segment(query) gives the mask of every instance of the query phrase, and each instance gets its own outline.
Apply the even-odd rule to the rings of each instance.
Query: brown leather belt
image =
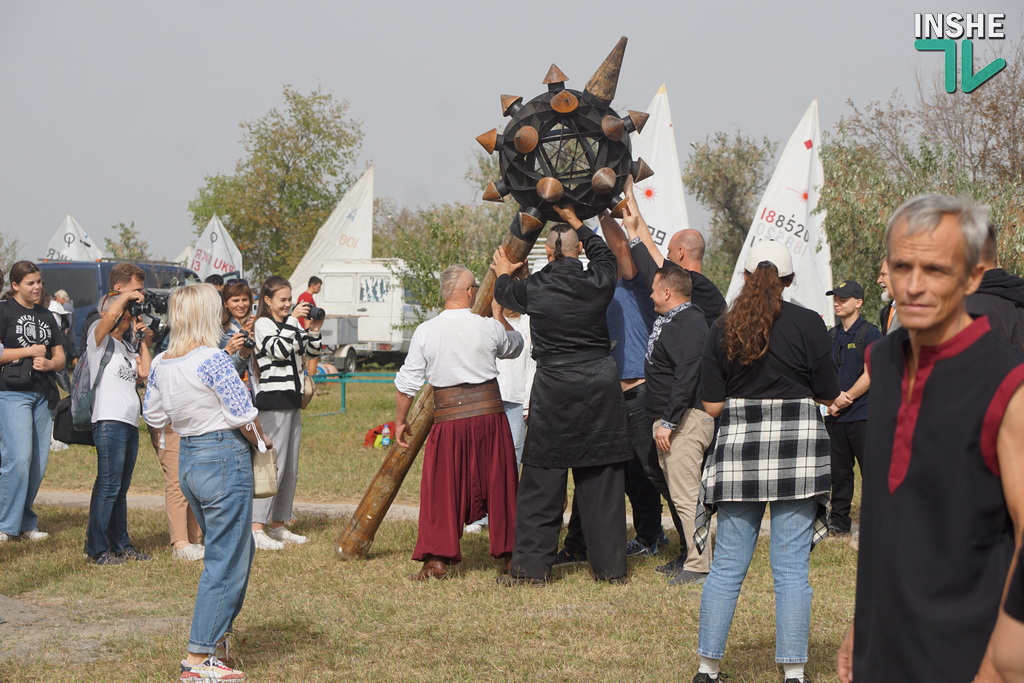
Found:
[[[497,381],[493,379],[479,384],[461,384],[448,387],[434,389],[434,423],[437,423],[476,416],[500,413],[504,412],[504,407]]]

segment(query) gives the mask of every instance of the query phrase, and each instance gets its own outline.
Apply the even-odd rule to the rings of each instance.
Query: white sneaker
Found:
[[[10,536],[5,533],[1,532],[0,533],[0,543],[6,542],[10,540]]]
[[[26,531],[21,534],[21,538],[32,541],[41,541],[49,538],[49,533],[43,532],[36,530],[32,531]]]
[[[49,450],[52,452],[59,451],[63,451],[68,449],[69,445],[56,439],[52,439]]]
[[[197,544],[189,544],[182,548],[176,548],[172,549],[172,558],[187,561],[197,561],[203,559],[205,554],[205,546]]]
[[[464,533],[469,534],[476,534],[482,532],[483,526],[477,523],[473,523],[465,526]]]
[[[280,551],[284,549],[284,543],[270,538],[264,530],[252,531],[256,548],[262,550]]]
[[[278,528],[270,527],[265,528],[266,534],[272,539],[284,543],[288,543],[303,544],[307,542],[307,537],[295,534],[283,526]]]

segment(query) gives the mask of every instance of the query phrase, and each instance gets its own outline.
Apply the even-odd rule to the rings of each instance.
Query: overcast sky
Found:
[[[318,86],[351,104],[350,115],[362,121],[365,136],[359,165],[376,164],[376,193],[411,207],[450,201],[477,201],[476,194],[463,177],[478,146],[475,135],[504,124],[498,101],[501,93],[534,97],[551,62],[570,76],[569,86],[580,90],[622,34],[629,37],[614,109],[646,109],[661,82],[667,84],[681,159],[684,163],[691,143],[722,129],[785,142],[813,97],[819,100],[822,129],[829,130],[848,109],[845,101],[885,100],[895,88],[912,97],[916,70],[931,73],[941,68],[942,55],[914,50],[914,12],[1005,12],[1007,42],[1021,40],[1022,12],[1019,0],[975,0],[967,4],[927,0],[863,0],[857,3],[784,0],[773,2],[579,2],[575,0],[490,3],[481,1],[403,2],[306,1],[31,2],[0,0],[0,231],[21,241],[21,257],[37,258],[68,212],[101,244],[117,222],[134,222],[156,257],[173,257],[194,238],[187,206],[208,174],[231,172],[242,153],[240,124],[280,105],[285,83],[306,94]],[[692,197],[687,200],[692,221],[702,215]]]

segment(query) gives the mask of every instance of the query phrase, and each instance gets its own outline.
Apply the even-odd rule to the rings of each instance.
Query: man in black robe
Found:
[[[617,275],[616,259],[604,241],[582,224],[571,207],[557,211],[569,223],[554,226],[547,238],[548,266],[519,282],[510,277],[522,264],[510,262],[501,248],[496,251],[492,268],[498,276],[493,295],[502,306],[530,316],[533,356],[538,363],[531,395],[531,414],[522,461],[523,467],[517,501],[516,538],[509,575],[500,577],[498,583],[543,585],[548,579],[557,550],[568,472],[572,468],[583,530],[592,570],[597,579],[620,582],[626,578],[624,480],[625,465],[632,453],[627,443],[625,409],[617,365],[611,357],[605,310],[613,297]],[[590,261],[585,270],[578,257],[581,242]]]

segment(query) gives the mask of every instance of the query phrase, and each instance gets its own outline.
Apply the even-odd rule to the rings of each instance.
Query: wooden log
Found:
[[[408,447],[399,446],[396,433],[393,438],[392,446],[348,523],[337,540],[336,552],[341,559],[365,559],[379,527],[396,496],[412,464],[426,440],[433,422],[433,389],[428,385],[421,390],[407,417],[411,433]],[[543,226],[542,220],[522,211],[513,220],[513,226],[504,238],[501,247],[513,262],[526,261],[540,229],[524,230],[527,240],[515,236],[512,231],[523,216]],[[489,317],[496,278],[493,271],[489,269],[480,283],[472,313]]]

